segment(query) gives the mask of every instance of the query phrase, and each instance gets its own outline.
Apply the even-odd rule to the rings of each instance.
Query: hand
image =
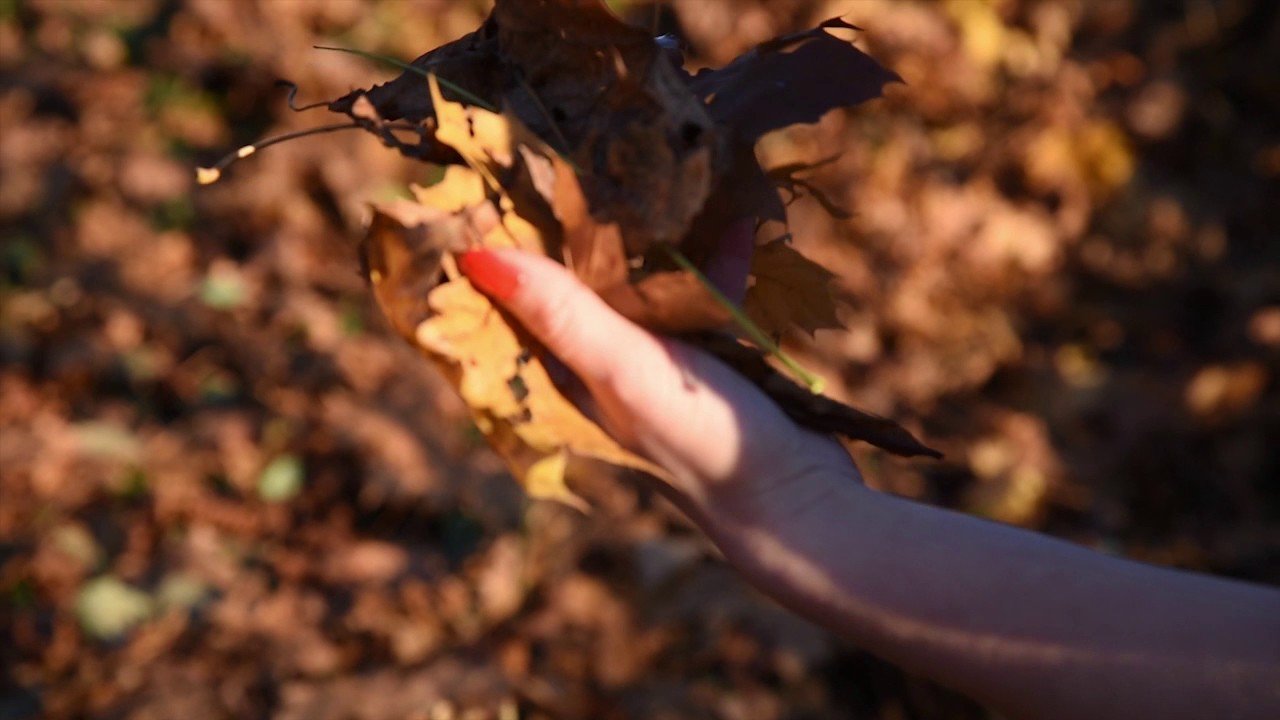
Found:
[[[503,306],[584,383],[604,427],[627,447],[666,468],[674,476],[677,502],[690,511],[712,504],[721,512],[733,510],[752,516],[766,504],[775,512],[791,498],[806,498],[817,480],[853,483],[859,478],[855,465],[836,440],[800,428],[753,385],[714,357],[676,340],[658,337],[623,318],[562,266],[547,258],[512,250],[472,250],[459,257],[459,266],[475,285]],[[731,295],[740,297],[745,287],[747,249],[736,246],[751,240],[749,225],[726,236],[726,250],[707,274]]]
[[[798,427],[753,386],[715,359],[676,340],[659,338],[622,318],[557,262],[517,251],[477,250],[459,256],[461,270],[537,337],[583,381],[606,428],[627,446],[668,469],[674,477],[673,499],[702,527],[740,573],[765,593],[874,654],[988,703],[1008,716],[1052,718],[1099,717],[1280,717],[1280,594],[1276,590],[1127,562],[1038,535],[873,492],[855,482],[857,470],[839,443]],[[743,266],[709,269],[721,287],[741,281]]]

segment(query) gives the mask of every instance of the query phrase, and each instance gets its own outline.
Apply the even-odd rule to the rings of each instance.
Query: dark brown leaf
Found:
[[[361,261],[379,304],[397,332],[411,338],[415,327],[430,314],[427,298],[430,292],[444,278],[440,262],[449,243],[446,229],[451,217],[445,212],[407,201],[400,201],[375,210],[370,226],[360,246]]]
[[[679,333],[724,326],[732,318],[697,278],[685,271],[668,269],[645,272],[633,279],[617,223],[603,223],[592,217],[576,174],[561,157],[542,158],[527,150],[523,154],[527,165],[548,163],[552,176],[548,182],[536,182],[562,229],[560,244],[564,264],[622,315],[643,326],[658,332]]]
[[[611,306],[630,319],[659,333],[674,334],[726,326],[731,320],[731,315],[715,299],[702,281],[686,271],[672,270],[652,273],[640,280],[606,289],[600,294]]]
[[[815,122],[829,110],[855,105],[881,95],[884,84],[902,80],[848,42],[833,35],[831,29],[857,30],[854,26],[839,18],[833,18],[812,29],[771,40],[742,55],[721,69],[700,71],[690,82],[696,95],[708,103],[709,112],[716,122],[732,129],[739,139],[751,141],[770,131],[794,124]]]
[[[329,110],[349,116],[384,142],[409,157],[436,164],[460,164],[463,160],[455,151],[435,139],[432,121],[434,113],[424,74],[433,73],[481,98],[497,98],[500,94],[503,78],[494,25],[490,20],[474,32],[422,55],[411,63],[414,70],[405,72],[390,82],[365,89],[356,90],[329,103]],[[365,97],[376,111],[376,117],[371,117],[356,106]],[[456,93],[447,91],[452,100],[458,98]]]
[[[836,313],[836,305],[832,286],[835,276],[830,271],[796,251],[783,237],[757,248],[750,268],[754,281],[749,288],[744,305],[746,313],[765,332],[776,337],[795,327],[811,335],[817,330],[842,327]]]
[[[723,141],[703,103],[690,91],[684,77],[647,33],[622,23],[598,0],[498,0],[489,19],[479,30],[422,56],[412,63],[413,68],[389,83],[334,100],[329,109],[345,114],[408,156],[439,163],[459,163],[463,160],[435,137],[434,114],[422,75],[427,72],[440,77],[448,99],[470,101],[458,93],[458,87],[496,108],[502,106],[578,168],[592,214],[619,227],[628,255],[638,255],[654,243],[675,244],[684,238],[718,178],[723,160]],[[377,113],[357,112],[357,100],[365,96]]]

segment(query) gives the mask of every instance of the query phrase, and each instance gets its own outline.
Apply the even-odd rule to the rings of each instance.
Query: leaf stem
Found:
[[[449,89],[471,104],[493,113],[501,112],[495,107],[476,95],[436,73],[425,70],[391,57],[353,48],[315,45],[315,49],[348,53],[369,59],[386,63],[426,78],[434,76],[440,85]],[[553,132],[564,146],[565,150],[553,147],[551,148],[578,173],[582,174],[582,170],[568,155],[568,142],[553,118],[537,95],[522,77],[521,84],[547,119]]]
[[[471,104],[494,113],[500,112],[496,107],[462,87],[440,76],[394,58],[358,49],[340,47],[315,45],[314,49],[342,52],[352,54],[372,60],[378,61],[398,67],[408,72],[412,72],[426,78],[429,74],[434,74],[441,85],[449,89]]]
[[[825,384],[823,379],[808,371],[786,352],[713,284],[686,256],[673,246],[664,243],[660,246],[680,268],[693,274],[709,291],[715,300],[730,313],[736,324],[760,347],[774,356],[814,394],[822,394]]]

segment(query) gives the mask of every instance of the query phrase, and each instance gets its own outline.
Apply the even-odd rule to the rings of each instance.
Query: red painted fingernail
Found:
[[[519,276],[516,270],[502,260],[497,254],[485,249],[466,250],[457,257],[458,266],[462,273],[468,277],[475,286],[483,292],[501,301],[505,301],[513,297],[519,286]]]

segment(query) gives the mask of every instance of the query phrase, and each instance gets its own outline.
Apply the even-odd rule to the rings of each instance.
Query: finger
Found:
[[[642,352],[657,353],[659,343],[652,335],[626,320],[562,266],[547,258],[515,250],[499,249],[479,249],[465,252],[457,258],[459,267],[472,283],[511,312],[521,324],[589,385],[610,379],[619,369],[619,358],[626,353]]]
[[[763,429],[754,426],[785,422],[778,410],[752,387],[714,359],[674,341],[665,342],[621,316],[560,264],[544,257],[512,250],[475,250],[459,256],[459,267],[475,285],[508,310],[522,325],[581,378],[595,399],[606,428],[623,442],[680,475],[725,479],[738,469],[743,459],[743,434]]]

